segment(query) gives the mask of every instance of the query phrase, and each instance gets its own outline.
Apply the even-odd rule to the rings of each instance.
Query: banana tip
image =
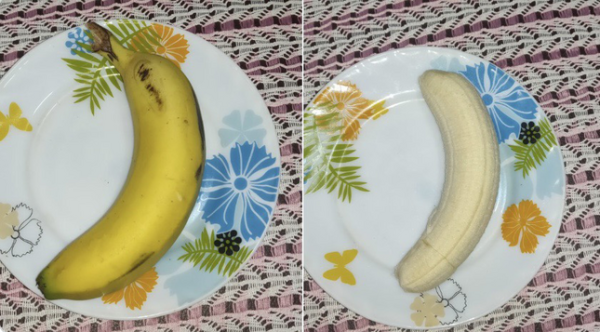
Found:
[[[36,284],[40,291],[41,291],[45,298],[48,298],[47,293],[47,285],[44,278],[43,274],[43,270],[38,276],[36,279]]]
[[[98,24],[94,22],[88,22],[85,24],[92,34],[93,43],[92,45],[92,51],[97,52],[104,52],[109,57],[111,61],[119,60],[113,51],[112,46],[110,42],[110,32]]]

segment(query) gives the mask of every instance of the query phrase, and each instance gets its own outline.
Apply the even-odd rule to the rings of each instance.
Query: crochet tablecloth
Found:
[[[152,319],[122,322],[90,318],[60,308],[35,295],[20,283],[5,267],[0,264],[0,326],[6,331],[281,331],[297,331],[301,329],[301,291],[302,285],[301,254],[301,126],[301,1],[295,0],[273,2],[265,0],[243,1],[239,0],[219,1],[84,1],[65,0],[41,2],[24,1],[0,3],[0,77],[28,51],[58,33],[92,20],[123,19],[145,19],[182,28],[204,38],[232,58],[245,72],[257,87],[269,108],[278,136],[282,162],[281,185],[275,212],[263,243],[249,261],[227,284],[213,295],[191,307],[172,314]]]
[[[511,74],[535,97],[551,122],[557,136],[565,163],[566,179],[566,204],[559,235],[549,256],[533,280],[511,300],[488,315],[456,327],[454,331],[600,331],[600,169],[600,56],[600,1],[534,1],[530,0],[508,1],[374,1],[344,0],[316,1],[306,0],[304,27],[305,103],[309,102],[321,88],[343,70],[368,57],[388,50],[418,45],[446,47],[469,53],[490,61]],[[345,308],[326,293],[306,274],[304,285],[305,331],[393,331],[400,330],[373,322]]]

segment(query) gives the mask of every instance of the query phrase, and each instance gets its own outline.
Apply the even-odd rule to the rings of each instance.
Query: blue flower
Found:
[[[90,44],[90,38],[86,34],[84,30],[80,28],[76,28],[75,30],[68,33],[69,40],[65,43],[66,47],[71,49],[70,51],[72,55],[76,55],[75,49],[76,50],[83,52],[89,53],[81,47],[78,43],[83,44]]]
[[[491,64],[480,63],[473,66],[467,66],[465,71],[461,72],[476,88],[480,94],[486,107],[491,117],[500,143],[505,142],[512,134],[519,135],[520,127],[520,123],[524,120],[534,120],[537,110],[537,105],[531,96],[513,79],[507,74],[497,67]]]
[[[260,237],[265,229],[272,211],[272,205],[277,196],[279,177],[279,168],[276,164],[276,159],[266,152],[266,147],[258,147],[256,143],[245,142],[241,146],[238,142],[231,148],[229,160],[221,154],[215,156],[207,161],[202,186],[199,197],[200,208],[203,212],[203,218],[208,222],[220,226],[218,233],[227,232],[235,228],[239,230],[244,240]]]
[[[260,127],[263,120],[260,116],[256,115],[253,111],[249,110],[245,112],[243,118],[240,110],[234,110],[231,114],[223,118],[223,122],[230,128],[219,129],[218,133],[221,139],[221,145],[224,147],[228,146],[234,142],[240,143],[249,142],[255,142],[262,146],[262,142],[266,134],[266,130]]]

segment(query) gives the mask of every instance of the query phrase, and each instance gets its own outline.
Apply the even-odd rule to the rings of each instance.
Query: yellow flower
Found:
[[[315,112],[317,124],[326,122],[322,119],[324,119],[333,112],[337,112],[339,116],[339,120],[334,122],[328,121],[326,127],[333,129],[342,128],[342,140],[347,141],[356,139],[362,126],[359,120],[376,119],[389,111],[384,106],[385,100],[375,101],[362,97],[362,93],[355,85],[348,81],[340,81],[322,91],[316,98],[314,102],[317,109]]]
[[[409,308],[417,312],[412,313],[410,317],[417,326],[421,326],[425,321],[425,326],[428,327],[436,326],[440,324],[438,317],[445,317],[444,307],[442,303],[438,302],[437,297],[429,294],[423,294],[423,295],[416,297]]]
[[[189,46],[188,42],[182,34],[174,34],[174,28],[169,27],[158,24],[153,24],[152,28],[160,38],[158,38],[159,46],[153,43],[149,43],[143,33],[141,33],[133,39],[131,44],[134,49],[138,51],[145,51],[145,45],[149,45],[153,48],[152,53],[162,56],[170,60],[179,67],[181,63],[184,63],[189,52],[188,50]]]
[[[0,203],[0,239],[4,239],[9,237],[14,234],[14,227],[17,227],[19,223],[18,217],[18,213],[12,210],[11,205],[5,204]]]
[[[541,212],[537,205],[530,200],[523,200],[518,204],[518,208],[516,204],[509,206],[503,215],[503,222],[501,227],[503,239],[509,242],[509,246],[516,246],[519,242],[519,238],[521,238],[520,249],[522,253],[534,253],[539,241],[536,236],[544,236],[548,234],[551,226],[547,221],[545,217],[541,216]]]
[[[154,267],[128,286],[123,289],[103,296],[102,299],[105,304],[115,304],[119,302],[124,298],[126,306],[127,307],[133,310],[140,309],[147,299],[147,293],[150,293],[154,288],[157,283],[158,275]]]
[[[21,117],[22,113],[21,108],[14,102],[9,105],[9,113],[8,117],[0,112],[0,142],[7,136],[11,125],[20,130],[25,131],[32,131],[33,128],[27,119]]]

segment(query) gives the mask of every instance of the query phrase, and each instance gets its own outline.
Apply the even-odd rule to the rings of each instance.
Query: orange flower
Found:
[[[124,298],[126,306],[127,307],[133,310],[140,309],[147,299],[147,293],[150,293],[154,288],[157,283],[158,275],[154,267],[128,286],[123,289],[103,296],[102,299],[105,304],[115,304],[119,302]]]
[[[174,28],[169,27],[158,24],[153,24],[152,28],[159,37],[158,40],[159,44],[151,43],[148,42],[145,35],[141,33],[133,39],[132,44],[131,42],[132,47],[138,51],[149,51],[145,49],[147,44],[152,47],[152,53],[162,56],[170,60],[179,67],[181,63],[184,63],[189,52],[188,50],[189,46],[188,42],[182,34],[174,34]]]
[[[317,108],[315,112],[317,123],[325,124],[320,127],[331,129],[337,129],[341,126],[342,134],[342,140],[347,141],[356,139],[362,126],[359,120],[376,119],[389,111],[384,106],[385,100],[377,101],[370,100],[362,97],[362,93],[355,85],[347,81],[341,81],[327,88],[317,96],[314,102]],[[338,113],[340,119],[332,119],[335,121],[327,121],[334,112]]]
[[[522,253],[534,253],[539,241],[536,236],[544,236],[548,234],[551,226],[547,221],[545,217],[541,216],[541,212],[537,205],[530,200],[523,200],[518,204],[518,208],[516,204],[509,206],[503,215],[503,222],[501,227],[503,239],[509,242],[509,246],[516,246],[519,242],[519,238],[521,238],[520,249]]]

